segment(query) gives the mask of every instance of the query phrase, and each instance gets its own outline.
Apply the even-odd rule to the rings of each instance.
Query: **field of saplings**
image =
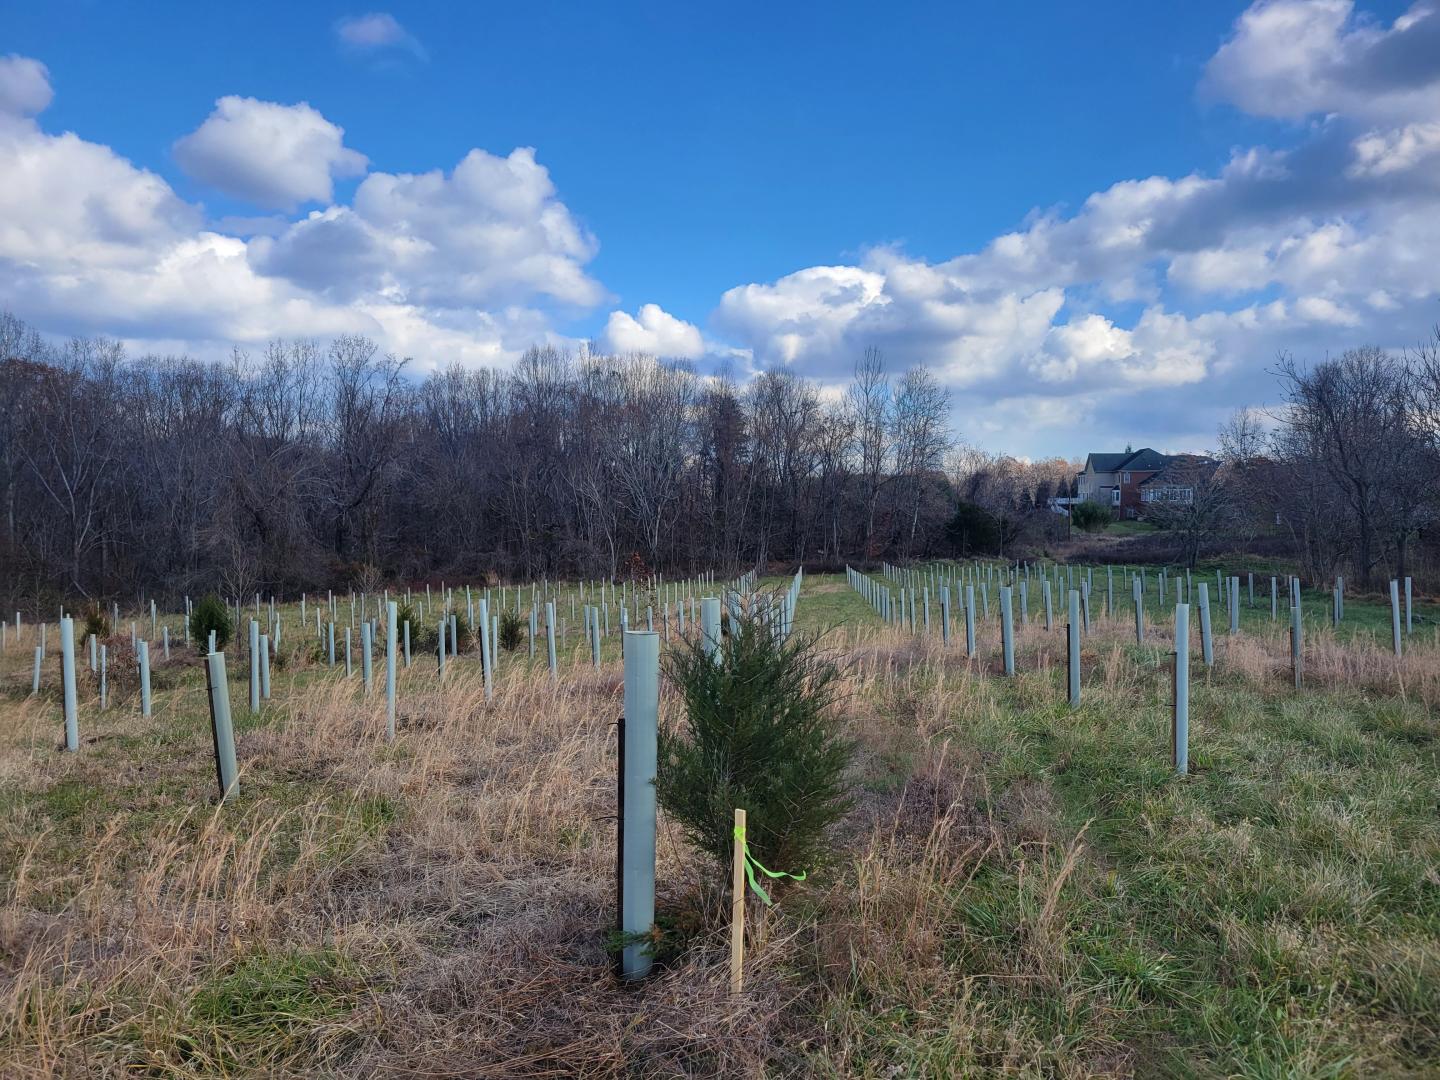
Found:
[[[1423,1076],[1440,1069],[1440,605],[1402,579],[1365,593],[1340,580],[1317,588],[1270,564],[1176,567],[951,562],[847,568],[844,573],[569,582],[391,584],[377,593],[162,597],[5,614],[0,669],[0,1076],[1026,1076]]]

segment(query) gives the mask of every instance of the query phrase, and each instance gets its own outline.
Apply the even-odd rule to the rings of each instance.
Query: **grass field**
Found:
[[[844,719],[861,746],[853,780],[857,806],[836,834],[837,856],[769,910],[753,907],[746,992],[727,994],[724,869],[703,864],[662,817],[659,868],[660,967],[641,988],[618,986],[607,947],[614,905],[614,719],[620,708],[620,665],[612,636],[598,671],[573,632],[554,684],[524,656],[501,658],[494,702],[485,702],[477,659],[463,656],[440,685],[429,657],[401,676],[399,738],[384,742],[384,699],[316,662],[292,607],[271,704],[249,717],[238,662],[231,665],[241,775],[239,796],[218,807],[202,669],[188,649],[155,669],[155,716],[139,717],[133,678],[116,673],[110,710],[101,714],[82,662],[80,753],[59,751],[58,642],[53,637],[41,695],[29,698],[30,630],[0,657],[0,1076],[1035,1076],[1425,1076],[1440,1072],[1440,609],[1425,604],[1402,660],[1390,656],[1388,607],[1351,597],[1338,634],[1328,627],[1328,596],[1306,594],[1306,686],[1291,686],[1285,624],[1269,620],[1268,579],[1232,637],[1217,604],[1215,668],[1192,659],[1191,776],[1175,778],[1169,763],[1169,622],[1156,604],[1144,646],[1135,645],[1127,588],[1084,641],[1082,706],[1064,704],[1064,632],[1039,626],[1038,592],[1017,638],[1018,676],[1000,675],[998,624],[982,622],[980,658],[885,626],[840,576],[808,577],[796,616],[798,629],[819,632],[845,670]]]
[[[1141,535],[1158,531],[1156,526],[1148,522],[1125,520],[1116,520],[1105,527],[1104,534],[1114,536],[1128,536]]]

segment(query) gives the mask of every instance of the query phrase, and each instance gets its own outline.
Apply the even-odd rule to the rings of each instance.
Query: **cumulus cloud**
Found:
[[[648,303],[641,306],[636,317],[618,309],[609,315],[602,340],[606,348],[616,353],[645,353],[661,357],[695,359],[705,354],[705,345],[699,328],[666,312],[656,304]]]
[[[1365,342],[1396,348],[1420,340],[1434,321],[1440,286],[1440,17],[1436,0],[1423,0],[1387,24],[1344,0],[1268,0],[1248,8],[1205,70],[1204,94],[1256,115],[1286,120],[1279,145],[1238,148],[1221,168],[1186,175],[1119,178],[1068,212],[1035,212],[1018,227],[952,259],[919,259],[898,248],[872,247],[849,264],[806,266],[772,280],[737,284],[722,295],[705,330],[653,303],[609,313],[601,338],[608,349],[689,357],[726,355],[751,368],[782,364],[840,387],[867,346],[880,346],[893,368],[924,362],[953,390],[959,427],[992,447],[1026,453],[1073,452],[1095,438],[1202,448],[1228,410],[1274,393],[1268,369],[1279,349],[1310,357]],[[534,150],[472,151],[447,171],[367,174],[349,201],[334,201],[334,180],[364,167],[337,127],[316,112],[237,98],[238,120],[220,106],[207,124],[215,173],[262,208],[317,203],[310,211],[209,223],[159,177],[74,134],[47,134],[36,121],[51,92],[42,64],[10,56],[0,66],[0,306],[43,323],[121,333],[136,340],[257,342],[272,336],[360,330],[425,363],[507,360],[535,340],[556,340],[555,318],[595,309],[608,295],[587,269],[599,245],[565,204]],[[377,13],[336,32],[353,49],[399,48],[404,29]],[[273,138],[247,109],[278,109],[293,138]],[[245,169],[269,153],[259,180]]]
[[[557,341],[548,302],[596,303],[605,293],[583,270],[596,245],[557,197],[546,171],[527,148],[500,158],[475,150],[449,174],[371,175],[349,205],[331,205],[297,221],[274,217],[214,223],[155,174],[74,133],[50,134],[30,115],[43,102],[31,75],[43,67],[0,61],[0,81],[27,89],[4,100],[26,103],[0,114],[0,307],[52,331],[111,334],[138,344],[221,356],[234,344],[253,346],[277,336],[365,333],[425,366],[455,361],[505,363],[537,341]],[[313,175],[289,185],[296,198],[301,187],[330,183]],[[328,158],[334,166],[340,131],[336,127]],[[337,232],[323,236],[321,225],[337,222]]]
[[[1388,27],[1357,15],[1353,0],[1271,0],[1256,3],[1239,17],[1233,34],[1208,63],[1203,89],[1212,96],[1235,103],[1251,114],[1296,119],[1313,114],[1337,113],[1370,120],[1402,118],[1435,111],[1440,87],[1440,5],[1434,0],[1419,0]]]
[[[1355,140],[1353,145],[1355,159],[1349,170],[1351,177],[1381,177],[1412,169],[1423,160],[1440,154],[1440,121],[1411,123],[1394,130],[1369,132]]]
[[[598,245],[558,198],[547,170],[536,161],[534,149],[520,147],[504,158],[474,149],[448,174],[438,170],[422,174],[371,173],[360,185],[350,206],[333,206],[312,213],[275,237],[260,236],[250,242],[256,268],[344,303],[366,294],[380,294],[400,301],[444,308],[514,302],[537,294],[574,307],[591,307],[605,298],[605,290],[582,269],[594,255]]]
[[[0,114],[24,117],[37,115],[45,110],[53,97],[46,66],[35,59],[12,54],[0,58]]]
[[[340,18],[335,25],[335,33],[342,46],[354,52],[367,53],[383,50],[402,50],[422,60],[426,59],[426,52],[417,39],[405,29],[393,15],[383,12],[368,13]]]
[[[344,131],[306,103],[287,105],[228,95],[218,100],[213,112],[198,129],[174,143],[175,161],[192,177],[220,191],[259,206],[270,208],[293,208],[306,202],[331,200],[334,179],[364,174],[367,157],[343,145]]]
[[[1390,25],[1365,17],[1344,0],[1277,0],[1255,4],[1242,15],[1206,70],[1204,91],[1258,115],[1315,120],[1291,146],[1240,148],[1217,174],[1123,179],[1089,196],[1073,214],[1042,213],[972,253],[933,263],[890,249],[872,249],[856,265],[810,267],[770,282],[737,286],[723,295],[714,320],[763,364],[786,364],[826,379],[841,378],[868,345],[880,346],[894,366],[927,363],[957,392],[963,417],[1047,398],[1075,403],[1074,416],[1109,425],[1119,416],[1138,439],[1167,425],[1193,433],[1196,415],[1210,422],[1234,405],[1270,392],[1269,363],[1280,349],[1313,354],[1362,342],[1401,347],[1422,337],[1434,318],[1440,271],[1432,256],[1440,234],[1440,18],[1435,0],[1416,3]],[[1010,433],[1011,448],[1024,447],[1028,431]]]

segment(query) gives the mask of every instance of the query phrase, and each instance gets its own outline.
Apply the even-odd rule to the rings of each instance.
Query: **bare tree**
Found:
[[[925,367],[915,367],[906,372],[895,400],[892,419],[898,499],[902,500],[904,517],[909,522],[899,546],[902,555],[907,556],[916,550],[926,487],[934,489],[936,480],[942,473],[945,454],[954,441],[949,429],[949,394]]]
[[[1204,456],[1186,454],[1175,457],[1147,483],[1144,518],[1166,530],[1176,542],[1178,559],[1187,567],[1194,568],[1204,541],[1233,532],[1240,518],[1241,510],[1236,488],[1237,465],[1219,462]]]
[[[856,367],[853,380],[847,391],[846,403],[854,432],[862,503],[860,551],[868,554],[872,549],[875,533],[877,508],[890,451],[892,394],[881,351],[873,346],[866,349],[863,359]]]
[[[1414,496],[1401,479],[1403,471],[1414,467],[1416,450],[1409,371],[1403,362],[1380,349],[1363,346],[1304,370],[1288,355],[1280,357],[1278,372],[1289,406],[1279,418],[1285,430],[1280,442],[1295,463],[1313,464],[1331,483],[1339,505],[1353,526],[1354,545],[1352,561],[1361,586],[1368,587],[1389,543],[1397,546],[1402,563],[1405,542],[1414,527]]]

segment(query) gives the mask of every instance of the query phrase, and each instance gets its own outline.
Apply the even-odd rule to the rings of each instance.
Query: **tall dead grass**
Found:
[[[0,786],[37,799],[68,784],[92,800],[73,814],[17,812],[5,825],[6,875],[0,918],[0,1073],[8,1076],[252,1074],[486,1076],[895,1075],[880,1017],[904,1014],[911,1045],[933,1046],[934,1058],[901,1061],[913,1074],[942,1073],[953,1059],[1001,1072],[1037,1067],[1062,1077],[1126,1071],[1132,1063],[1109,1027],[1116,1006],[1083,980],[1069,948],[1076,884],[1101,873],[1042,785],[1014,784],[1001,797],[988,790],[986,748],[966,732],[1002,724],[1010,707],[1045,701],[1064,681],[1064,628],[1017,627],[1018,681],[998,672],[999,626],[981,623],[979,656],[892,628],[841,629],[828,640],[845,667],[845,713],[862,747],[862,799],[842,829],[843,859],[776,913],[755,909],[744,996],[728,995],[725,944],[713,897],[727,875],[696,860],[675,829],[662,825],[658,875],[666,939],[657,976],[638,988],[615,982],[607,942],[614,906],[615,720],[621,708],[619,664],[593,669],[579,646],[560,680],[507,657],[489,701],[475,663],[454,664],[442,683],[422,660],[402,676],[397,740],[385,741],[384,695],[296,663],[279,674],[269,721],[239,734],[240,797],[217,808],[202,691],[177,687],[148,722],[126,709],[87,715],[85,752],[59,755],[53,700],[5,701]],[[1440,649],[1419,643],[1403,659],[1320,631],[1307,642],[1306,685],[1352,685],[1440,704]],[[1169,626],[1152,626],[1138,649],[1129,623],[1100,618],[1083,643],[1086,693],[1115,704],[1141,700],[1168,671]],[[260,959],[324,953],[330,975],[300,977],[300,1001],[239,998],[233,1015],[203,1007]],[[1003,1009],[994,987],[1046,988],[1094,1018],[1085,1041],[1056,1049]],[[1217,635],[1217,673],[1269,693],[1284,692],[1289,646],[1279,634]],[[988,867],[1019,881],[1002,948],[961,913]]]

